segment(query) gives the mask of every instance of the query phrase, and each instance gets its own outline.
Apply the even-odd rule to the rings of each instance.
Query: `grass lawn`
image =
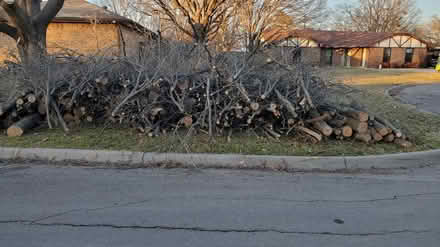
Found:
[[[381,70],[375,69],[351,68],[323,68],[322,72],[332,78],[335,78],[336,81],[352,85],[385,85],[408,84],[415,84],[440,83],[440,73],[436,72],[431,72],[434,70],[422,69],[385,69]]]
[[[279,141],[263,138],[259,138],[254,135],[244,133],[235,136],[229,141],[224,137],[218,137],[213,141],[203,134],[184,141],[182,137],[172,135],[154,138],[144,136],[131,129],[107,128],[88,126],[74,130],[69,135],[65,135],[61,130],[38,129],[23,137],[9,138],[3,133],[0,137],[0,146],[7,147],[73,148],[88,149],[127,150],[149,152],[166,152],[231,153],[268,155],[316,155],[320,156],[335,155],[354,155],[381,154],[408,151],[417,151],[440,148],[440,116],[419,112],[412,106],[402,104],[384,94],[385,90],[391,86],[397,84],[414,83],[440,82],[440,73],[409,72],[399,71],[351,69],[324,69],[324,73],[338,81],[352,85],[356,90],[351,91],[350,96],[366,106],[372,113],[384,116],[405,132],[416,145],[412,149],[403,150],[394,144],[383,144],[367,145],[353,141],[343,141],[327,140],[317,144],[306,143],[300,138],[283,138]]]

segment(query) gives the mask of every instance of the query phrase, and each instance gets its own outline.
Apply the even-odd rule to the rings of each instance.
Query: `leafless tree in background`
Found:
[[[148,29],[154,31],[159,30],[153,16],[147,14],[147,11],[145,11],[145,4],[143,1],[139,0],[99,0],[97,3],[102,6],[106,7],[111,11],[121,16],[125,17],[134,21],[142,25]]]
[[[143,13],[153,16],[158,16],[162,26],[171,24],[176,28],[176,32],[179,31],[191,38],[196,43],[202,43],[204,44],[213,39],[221,27],[231,16],[236,0],[149,0],[144,2],[144,9]]]
[[[429,23],[424,29],[424,36],[427,41],[431,42],[434,46],[439,47],[440,47],[440,17],[438,16],[433,16]]]
[[[244,41],[248,51],[253,52],[261,48],[269,41],[273,40],[276,36],[285,31],[304,27],[315,22],[326,13],[327,0],[243,0],[238,7],[238,16],[240,19],[239,24],[243,31]]]
[[[291,15],[294,19],[295,24],[300,28],[311,28],[320,27],[324,21],[329,15],[327,4],[327,0],[310,0],[306,1],[302,0],[294,0],[292,4],[294,4],[293,8],[290,11],[289,15]]]
[[[0,12],[2,12],[6,15],[8,19],[6,23],[0,23],[0,32],[5,34],[16,40],[17,46],[21,60],[26,64],[38,59],[46,53],[46,36],[47,28],[50,22],[60,10],[64,4],[64,0],[48,0],[44,8],[41,9],[41,0],[22,0],[8,1],[0,0]]]
[[[336,9],[341,11],[334,18],[335,20],[334,29],[349,29],[355,31],[382,32],[409,32],[413,31],[419,21],[420,11],[416,6],[415,0],[358,0],[356,4],[343,4]]]

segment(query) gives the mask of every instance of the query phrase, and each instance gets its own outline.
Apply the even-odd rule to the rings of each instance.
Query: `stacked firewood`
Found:
[[[310,129],[306,128],[300,129],[304,132],[312,136],[318,141],[322,140],[323,136],[332,137],[337,140],[348,140],[352,139],[366,143],[394,143],[408,149],[412,144],[402,132],[387,120],[361,110],[357,110],[350,107],[334,107],[326,105],[322,107],[323,110],[321,115],[315,110],[311,111],[311,119],[305,121],[310,127]]]

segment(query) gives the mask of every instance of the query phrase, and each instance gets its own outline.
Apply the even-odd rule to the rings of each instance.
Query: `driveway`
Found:
[[[416,85],[402,88],[390,93],[395,95],[399,97],[403,102],[410,104],[415,105],[417,109],[433,113],[440,114],[440,83],[436,84]]]
[[[48,246],[67,247],[82,246],[105,247],[161,246],[215,247],[232,246],[236,247],[285,246],[329,247],[360,246],[438,247],[440,242],[440,167],[435,167],[413,170],[394,171],[390,174],[344,174],[296,174],[269,172],[183,169],[168,170],[156,169],[134,169],[128,170],[46,166],[29,163],[9,164],[0,164],[0,246],[17,247],[43,247]]]

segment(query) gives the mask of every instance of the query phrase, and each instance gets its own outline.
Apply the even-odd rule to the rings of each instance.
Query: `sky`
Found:
[[[426,20],[430,17],[436,14],[440,16],[440,0],[416,0],[418,7],[422,10],[423,14],[423,19]],[[336,5],[344,3],[353,2],[353,0],[348,0],[350,1],[344,0],[328,0],[329,5],[332,7],[336,6]]]

